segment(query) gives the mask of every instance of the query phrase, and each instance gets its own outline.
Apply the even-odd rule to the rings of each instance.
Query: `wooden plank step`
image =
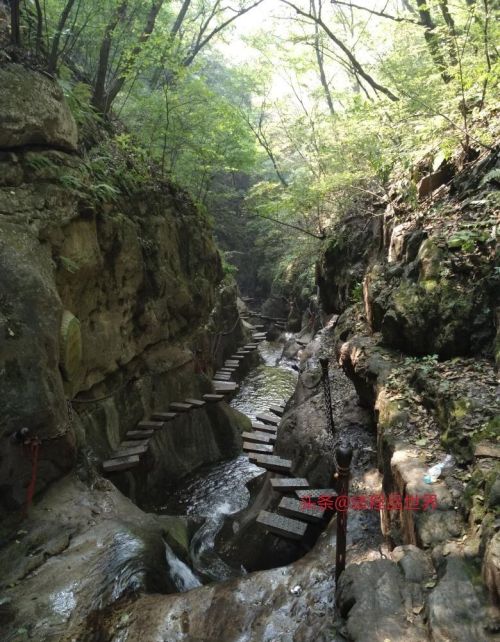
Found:
[[[273,413],[279,417],[282,417],[283,415],[284,409],[280,406],[275,405],[271,405],[269,408],[269,411]]]
[[[292,491],[303,489],[308,489],[310,486],[308,480],[304,478],[271,478],[271,485],[273,489],[279,491],[283,492]]]
[[[192,409],[192,405],[188,403],[182,402],[171,402],[169,408],[172,410],[178,412],[187,412],[191,410]]]
[[[120,459],[113,459],[102,462],[102,467],[105,472],[113,472],[127,470],[135,467],[139,465],[140,459],[138,455],[132,455],[134,456],[124,457]]]
[[[209,403],[216,403],[221,401],[224,399],[224,395],[218,394],[204,394],[203,397],[204,400]]]
[[[145,445],[138,445],[134,447],[120,448],[113,452],[111,456],[111,459],[123,458],[124,457],[136,455],[141,455],[147,452],[148,448],[148,445],[144,446]],[[137,442],[138,444],[141,442]]]
[[[212,380],[213,385],[222,389],[236,389],[238,388],[238,384],[236,382],[232,381],[222,381]]]
[[[163,428],[164,426],[164,422],[158,421],[142,421],[137,424],[137,429],[142,430],[158,430]]]
[[[264,324],[254,324],[254,328],[257,330],[266,328],[265,327]],[[259,316],[261,315],[257,315],[255,316]]]
[[[337,494],[335,490],[330,488],[331,489],[321,489],[299,490],[296,491],[296,495],[300,498],[308,497],[316,499],[320,497],[336,497]]]
[[[248,442],[243,442],[243,451],[248,452],[254,452],[267,453],[271,454],[273,451],[273,445],[263,444]]]
[[[262,422],[252,422],[251,424],[253,429],[259,431],[265,432],[274,435],[278,434],[277,433],[277,427],[261,423]]]
[[[263,431],[255,431],[251,432],[245,432],[242,434],[243,438],[249,441],[268,443],[273,444],[276,442],[277,436],[272,433],[267,433]]]
[[[243,432],[242,437],[244,440],[259,443],[270,444],[277,439],[273,435],[267,434],[263,432]]]
[[[223,373],[221,374],[215,374],[213,378],[214,380],[219,381],[230,381],[232,375],[228,373],[228,374]]]
[[[303,504],[300,500],[288,497],[283,497],[278,506],[278,511],[282,514],[288,517],[297,518],[313,523],[317,523],[321,521],[325,514],[325,510],[314,503],[311,508],[305,508]]]
[[[186,399],[185,402],[190,404],[194,407],[196,408],[200,408],[206,405],[206,402],[202,400],[194,399],[188,398],[190,399]]]
[[[259,413],[255,415],[257,420],[266,424],[270,424],[276,426],[278,426],[280,420],[274,416],[264,413]]]
[[[151,415],[151,419],[158,421],[167,422],[173,420],[177,415],[177,413],[171,412],[156,412]]]
[[[213,382],[214,389],[216,393],[228,394],[237,390],[238,387],[235,383],[233,387],[228,387],[223,385],[219,385],[217,384],[222,384],[224,382]]]
[[[290,518],[263,510],[261,510],[257,518],[257,523],[261,525],[269,531],[280,536],[298,540],[302,539],[307,529],[307,525],[305,522]]]
[[[239,362],[245,359],[244,355],[239,354],[235,354],[230,357],[230,360]]]
[[[259,344],[253,343],[249,344],[248,343],[245,347],[244,345],[244,349],[247,350],[253,351],[253,350],[257,349],[258,345]]]
[[[229,367],[238,367],[239,365],[239,361],[237,360],[233,360],[229,359],[224,362],[224,366]]]
[[[148,439],[144,440],[144,438],[141,442],[141,440],[126,440],[120,443],[118,447],[118,449],[125,449],[129,448],[142,447],[147,449],[150,440]],[[142,432],[141,435],[143,434]]]
[[[126,433],[126,435],[127,439],[132,440],[143,440],[144,438],[153,436],[154,432],[154,430],[134,430]]]
[[[216,372],[219,372],[229,374],[236,372],[239,369],[236,367],[230,367],[232,366],[227,367],[223,366]]]
[[[273,470],[279,472],[283,472],[287,473],[291,471],[292,464],[292,460],[287,460],[277,456],[273,455],[254,455],[252,454],[249,458],[260,466],[265,468],[269,470]]]

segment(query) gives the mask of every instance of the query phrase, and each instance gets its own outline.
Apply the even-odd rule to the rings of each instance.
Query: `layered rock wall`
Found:
[[[32,453],[14,437],[23,426],[29,429],[29,439],[41,439],[37,464],[37,491],[75,465],[78,447],[97,463],[122,441],[126,432],[153,410],[167,410],[169,402],[210,391],[209,377],[213,360],[220,361],[245,336],[238,320],[234,288],[224,282],[220,258],[208,224],[183,193],[149,177],[126,192],[117,189],[111,155],[106,183],[97,185],[86,167],[87,159],[76,154],[77,129],[59,87],[45,75],[11,64],[0,69],[2,92],[0,104],[0,389],[3,407],[0,419],[0,465],[1,511],[16,508],[26,499],[26,488],[34,470]],[[235,417],[215,417],[202,410],[194,417],[212,445],[195,441],[195,426],[189,456],[179,455],[183,463],[163,475],[172,478],[200,464],[219,459],[239,446]],[[221,424],[229,428],[226,441],[210,431]]]

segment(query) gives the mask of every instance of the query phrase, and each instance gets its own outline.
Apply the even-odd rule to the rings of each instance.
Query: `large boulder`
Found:
[[[66,102],[62,91],[58,84],[49,77],[35,71],[26,69],[18,64],[8,64],[0,69],[0,124],[0,148],[13,148],[31,145],[40,145],[72,151],[76,151],[78,138],[77,126]]]
[[[74,438],[68,419],[64,391],[59,369],[59,333],[62,310],[61,302],[51,277],[51,260],[48,252],[40,251],[38,240],[14,225],[3,224],[0,245],[0,340],[0,396],[2,400],[2,411],[0,421],[0,437],[4,445],[0,454],[0,510],[17,508],[26,499],[26,488],[33,473],[31,457],[27,449],[14,435],[23,427],[29,430],[28,437],[41,439],[37,476],[37,488],[44,486],[72,465],[74,454]]]

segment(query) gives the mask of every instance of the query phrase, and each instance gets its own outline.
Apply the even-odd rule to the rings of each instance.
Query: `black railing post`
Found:
[[[337,586],[340,575],[345,568],[346,554],[347,518],[347,513],[349,502],[349,488],[350,466],[353,452],[351,446],[339,446],[336,451],[337,475],[337,495],[336,504],[337,512],[336,556],[335,581]]]

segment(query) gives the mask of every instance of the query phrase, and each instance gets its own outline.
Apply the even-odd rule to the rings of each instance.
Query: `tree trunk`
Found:
[[[63,10],[55,33],[53,39],[48,61],[48,69],[49,73],[53,74],[56,72],[59,53],[59,45],[63,30],[65,26],[70,13],[76,0],[68,0]]]
[[[125,65],[118,76],[114,81],[108,91],[106,97],[106,110],[102,113],[107,113],[116,97],[121,90],[126,81],[128,72],[132,69],[134,62],[141,51],[142,47],[154,30],[156,19],[161,8],[164,0],[158,0],[152,3],[146,22],[145,27],[139,39],[138,43],[133,49],[131,53],[128,57]]]
[[[11,29],[11,43],[15,46],[21,46],[20,20],[20,0],[11,0],[10,3]]]
[[[110,53],[112,42],[113,33],[116,27],[125,17],[128,5],[127,0],[124,0],[118,7],[105,29],[103,38],[100,48],[98,66],[92,99],[92,105],[99,113],[104,114],[107,112],[106,80],[108,70]]]
[[[43,24],[43,15],[41,6],[39,0],[35,0],[35,7],[37,19],[36,28],[36,43],[35,41],[36,52],[39,53],[42,48]]]
[[[322,85],[326,101],[331,115],[333,116],[335,112],[333,101],[330,91],[324,67],[324,60],[323,51],[320,39],[319,26],[317,22],[314,23],[315,29],[314,47],[320,76],[320,80]],[[312,0],[311,7],[314,16],[321,15],[321,0],[319,0],[319,11],[316,10],[315,0]]]
[[[425,0],[416,0],[418,8],[420,19],[425,28],[424,36],[431,56],[436,66],[439,70],[444,81],[449,83],[450,77],[447,70],[447,65],[441,51],[439,39],[435,32],[435,24]]]
[[[448,29],[449,35],[449,52],[450,60],[452,65],[458,65],[458,56],[456,46],[456,34],[455,23],[453,18],[449,10],[448,4],[448,0],[440,0],[439,4],[444,19]]]

